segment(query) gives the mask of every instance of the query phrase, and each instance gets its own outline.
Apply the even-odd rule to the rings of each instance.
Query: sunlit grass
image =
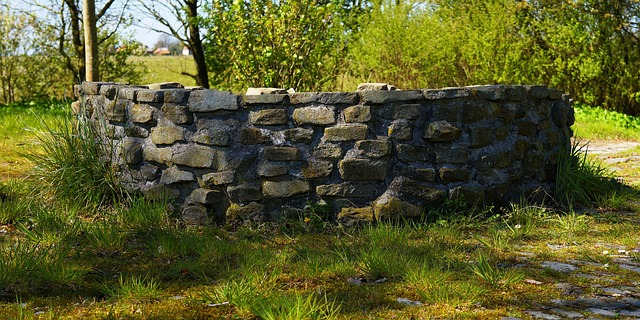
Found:
[[[131,56],[128,60],[135,62],[141,62],[145,64],[149,71],[149,72],[143,75],[141,81],[140,85],[163,82],[178,82],[186,86],[196,86],[195,79],[181,73],[185,72],[191,74],[195,74],[195,65],[192,57],[182,56]]]
[[[574,105],[575,115],[575,123],[572,128],[576,137],[588,140],[640,140],[640,118],[598,108],[576,104]]]

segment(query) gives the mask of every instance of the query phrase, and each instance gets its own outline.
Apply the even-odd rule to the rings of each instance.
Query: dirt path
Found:
[[[588,154],[592,155],[599,159],[620,178],[626,183],[632,185],[640,185],[640,142],[636,141],[595,140],[589,142],[587,146]]]

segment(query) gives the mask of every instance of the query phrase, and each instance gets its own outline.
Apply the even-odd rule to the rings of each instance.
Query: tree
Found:
[[[161,24],[166,29],[152,28],[154,31],[171,35],[180,41],[192,51],[194,62],[196,66],[196,75],[183,72],[183,74],[194,78],[197,84],[205,88],[209,88],[209,76],[203,46],[203,41],[200,30],[202,22],[198,12],[202,5],[202,0],[153,1],[138,0],[138,7],[145,13]],[[168,16],[174,17],[178,24],[177,26],[173,26]]]
[[[98,45],[96,20],[95,9],[95,0],[83,0],[83,21],[85,45],[85,54],[86,76],[86,81],[99,81],[99,68]]]

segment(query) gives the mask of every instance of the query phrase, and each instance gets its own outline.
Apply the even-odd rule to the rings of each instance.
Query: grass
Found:
[[[134,62],[142,62],[147,68],[150,71],[142,76],[141,85],[162,82],[178,82],[186,86],[196,86],[196,83],[194,79],[181,73],[185,72],[191,74],[195,74],[195,66],[192,57],[180,56],[132,56],[128,59]]]
[[[579,104],[574,104],[576,122],[573,129],[577,138],[590,140],[640,140],[640,118],[598,108]]]

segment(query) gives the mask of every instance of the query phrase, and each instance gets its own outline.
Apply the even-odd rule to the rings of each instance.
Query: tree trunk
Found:
[[[198,1],[196,0],[185,0],[186,5],[188,18],[187,18],[189,30],[189,34],[188,41],[192,51],[195,64],[196,64],[196,76],[195,78],[198,85],[205,88],[209,88],[208,70],[207,69],[202,41],[199,30],[198,15],[197,11]]]
[[[95,7],[95,0],[83,0],[83,19],[85,43],[85,54],[86,76],[86,81],[99,81],[99,68],[98,45],[96,20]]]

